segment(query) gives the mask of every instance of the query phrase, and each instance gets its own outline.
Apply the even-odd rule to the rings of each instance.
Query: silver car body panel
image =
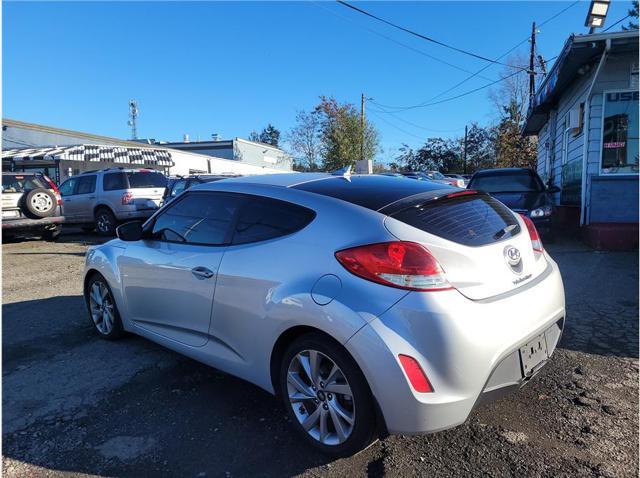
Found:
[[[189,190],[222,191],[268,197],[287,201],[315,210],[318,216],[303,229],[290,235],[255,243],[218,247],[163,243],[150,240],[124,242],[117,239],[89,249],[85,273],[95,270],[103,274],[111,286],[125,329],[274,392],[270,364],[277,338],[293,327],[310,327],[323,331],[345,346],[362,369],[383,414],[388,429],[395,433],[425,433],[451,427],[463,422],[484,392],[521,383],[525,375],[514,375],[513,354],[532,337],[546,331],[554,338],[553,326],[564,318],[564,292],[557,264],[545,253],[534,259],[525,226],[511,243],[519,245],[532,277],[514,285],[517,276],[506,268],[502,251],[506,242],[479,248],[461,246],[423,232],[377,212],[327,196],[289,188],[293,184],[333,177],[323,173],[230,179],[199,185]],[[425,244],[441,262],[456,289],[433,292],[411,292],[366,281],[346,271],[334,257],[335,251],[362,244],[399,240],[413,240]],[[435,393],[416,393],[409,384],[396,357],[401,353],[415,357],[431,381]],[[206,265],[216,276],[204,282],[188,272],[195,265]],[[471,270],[470,279],[463,279],[464,266]],[[550,354],[556,344],[548,344]]]

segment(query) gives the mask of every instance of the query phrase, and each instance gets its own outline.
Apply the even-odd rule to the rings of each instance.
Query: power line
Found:
[[[410,45],[406,44],[372,29],[353,21],[345,16],[338,13],[331,9],[324,7],[321,2],[312,1],[312,3],[318,7],[330,12],[331,13],[346,21],[389,41],[435,61],[439,62],[450,67],[466,73],[473,73],[471,71],[429,54]],[[490,80],[490,78],[481,76],[483,79]]]
[[[620,19],[614,23],[604,30],[603,31],[602,33],[606,32],[616,25],[623,21],[631,16],[632,15],[628,14],[626,16]]]
[[[417,107],[425,106],[431,102],[457,88],[468,81],[477,76],[491,66],[490,64],[483,67],[471,75],[445,90],[430,98],[424,102],[417,105],[405,106],[397,106],[375,103],[382,107],[394,109],[398,112]],[[576,0],[568,6],[564,8],[540,23],[539,27],[542,27],[579,3],[580,3],[580,0]],[[522,40],[497,58],[496,61],[500,60],[515,50],[523,44],[529,41],[530,37],[528,36]],[[502,81],[516,75],[510,75],[498,81]],[[547,60],[547,63],[554,58],[556,57]],[[484,87],[479,88],[483,89]]]
[[[459,128],[454,129],[444,130],[429,128],[412,122],[404,119],[400,117],[392,112],[388,112],[380,109],[370,107],[370,111],[375,111],[379,113],[384,113],[389,115],[393,117],[397,120],[414,127],[420,129],[436,133],[448,133],[460,131],[463,129]]]
[[[411,30],[391,22],[352,5],[342,0],[337,0],[338,3],[367,16],[400,30],[422,39],[470,56],[486,61],[493,64],[500,64],[504,66],[510,66],[499,62],[478,54],[450,45]],[[526,68],[518,67],[519,68],[526,71]]]
[[[379,119],[396,129],[407,135],[420,140],[420,141],[424,141],[425,138],[414,134],[405,130],[404,129],[389,121],[385,118],[377,113],[373,111],[370,112]]]

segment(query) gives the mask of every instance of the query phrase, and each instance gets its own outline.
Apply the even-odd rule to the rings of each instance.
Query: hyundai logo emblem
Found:
[[[512,246],[507,246],[505,249],[504,254],[508,264],[513,267],[518,266],[521,261],[521,256],[520,251],[516,248]]]

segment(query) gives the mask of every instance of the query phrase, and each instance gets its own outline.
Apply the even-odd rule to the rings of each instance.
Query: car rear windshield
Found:
[[[51,186],[46,185],[44,181],[41,177],[33,175],[2,175],[2,191],[8,193],[21,193],[30,191],[37,188],[42,188],[47,189]]]
[[[159,172],[149,171],[139,171],[135,172],[128,172],[127,174],[130,188],[134,189],[145,188],[164,188],[167,184],[167,180],[165,176]]]
[[[469,246],[481,246],[502,240],[517,235],[520,230],[519,224],[511,211],[500,202],[485,194],[454,194],[442,198],[430,200],[421,204],[416,204],[393,213],[391,217],[429,233],[457,243]]]
[[[477,175],[470,183],[468,188],[484,191],[489,193],[506,192],[539,192],[544,189],[539,178],[528,171],[515,171],[507,173],[485,174]]]

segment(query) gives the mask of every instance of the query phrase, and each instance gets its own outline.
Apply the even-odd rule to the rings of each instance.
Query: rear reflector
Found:
[[[57,201],[57,205],[62,205],[62,198],[60,193],[59,190],[56,185],[48,176],[44,175],[43,177],[53,191]]]
[[[389,242],[365,245],[339,251],[335,253],[337,260],[350,272],[365,279],[385,285],[408,290],[421,291],[432,291],[443,290],[452,288],[445,276],[443,270],[437,261],[426,248],[417,243],[401,241]]]
[[[408,378],[411,385],[416,392],[423,393],[432,393],[433,389],[428,379],[417,361],[411,356],[399,354],[398,357],[404,371]]]
[[[543,247],[541,239],[539,234],[533,222],[530,218],[526,216],[521,214],[521,218],[522,217],[527,227],[531,241],[534,252],[541,253],[543,252]]]

